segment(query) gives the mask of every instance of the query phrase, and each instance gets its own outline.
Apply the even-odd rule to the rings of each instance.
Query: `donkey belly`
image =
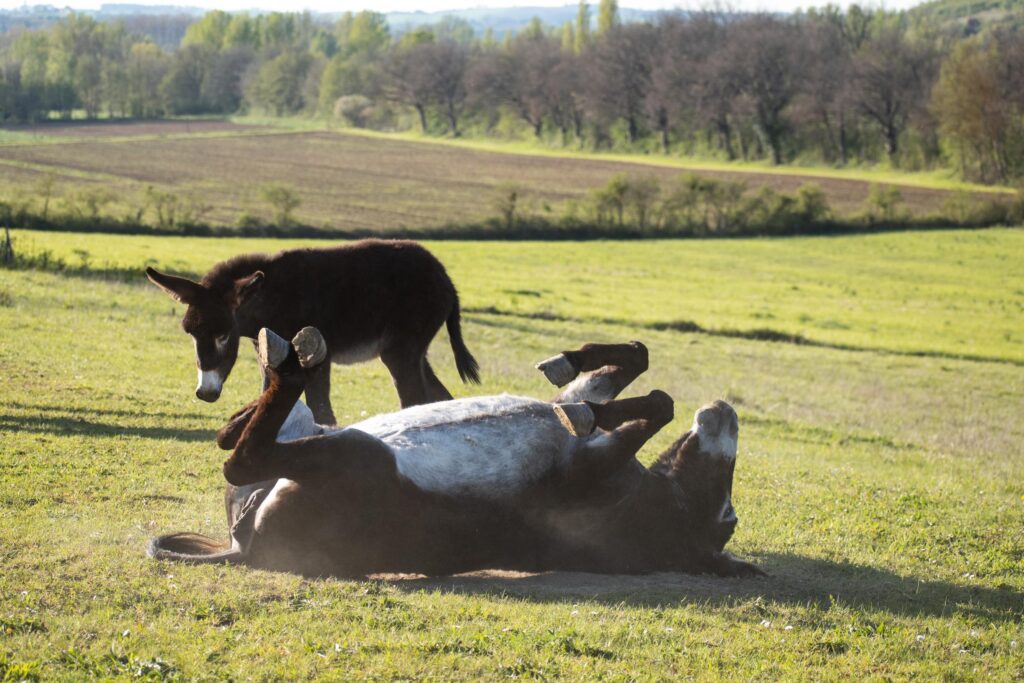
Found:
[[[513,499],[527,492],[532,485],[551,474],[563,471],[568,465],[574,439],[557,420],[551,404],[533,399],[504,395],[448,401],[420,406],[366,420],[350,427],[376,436],[389,447],[393,454],[399,476],[426,492],[496,501]]]

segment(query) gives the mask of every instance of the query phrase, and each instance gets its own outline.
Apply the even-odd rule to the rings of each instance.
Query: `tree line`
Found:
[[[328,25],[308,13],[231,14],[214,10],[189,26],[177,49],[165,49],[121,23],[104,23],[76,14],[47,29],[23,31],[0,38],[0,118],[18,123],[73,115],[145,118],[247,112],[279,116],[302,114],[335,117],[349,125],[389,130],[417,127],[427,134],[537,137],[547,143],[597,149],[619,148],[654,153],[710,155],[730,159],[813,162],[837,165],[887,162],[910,170],[953,163],[966,179],[1003,183],[1024,177],[1024,33],[1012,28],[976,32],[950,29],[893,11],[831,7],[788,16],[707,12],[667,13],[650,22],[620,23],[615,0],[602,0],[596,9],[581,1],[576,21],[552,28],[536,20],[518,33],[475,35],[467,24],[454,19],[393,36],[382,14],[361,11]]]

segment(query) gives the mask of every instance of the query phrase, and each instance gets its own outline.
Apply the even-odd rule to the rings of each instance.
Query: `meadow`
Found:
[[[1003,229],[798,239],[559,243],[439,242],[427,244],[444,261],[462,296],[466,342],[482,363],[483,387],[459,385],[443,333],[432,348],[432,364],[455,395],[508,391],[545,397],[553,392],[531,365],[556,351],[592,340],[642,339],[651,349],[651,369],[632,390],[665,389],[676,399],[676,420],[640,453],[647,463],[688,427],[693,409],[717,397],[729,399],[740,415],[740,450],[733,496],[741,522],[729,549],[769,571],[770,578],[739,580],[672,574],[613,576],[484,572],[449,578],[386,576],[360,581],[303,577],[224,566],[190,567],[152,562],[142,555],[148,537],[179,529],[224,536],[221,454],[211,440],[215,428],[258,390],[255,362],[244,352],[218,404],[195,400],[192,348],[178,324],[183,309],[136,275],[146,264],[197,274],[225,256],[313,242],[56,234],[14,231],[15,248],[66,262],[62,271],[0,269],[0,678],[293,679],[508,679],[666,680],[1013,679],[1024,677],[1024,308],[1024,232]],[[333,401],[342,422],[398,405],[383,365],[375,362],[334,370]]]
[[[91,212],[121,220],[153,219],[147,187],[170,194],[200,213],[200,220],[215,226],[234,226],[241,220],[267,225],[272,214],[260,195],[260,187],[271,183],[289,186],[301,201],[294,218],[303,225],[349,231],[409,231],[477,225],[500,215],[499,202],[513,187],[519,193],[519,211],[553,221],[619,173],[654,177],[664,182],[690,172],[719,180],[744,181],[753,192],[763,188],[792,193],[807,182],[819,185],[837,216],[861,213],[873,183],[890,183],[900,188],[900,210],[917,219],[935,215],[951,197],[961,203],[998,196],[1005,188],[983,188],[931,174],[798,169],[770,169],[750,164],[719,164],[652,157],[579,154],[497,143],[445,141],[337,130],[285,121],[269,126],[242,119],[237,123],[218,120],[88,123],[59,123],[0,130],[0,184],[7,187],[0,200],[30,203],[38,213],[42,195],[52,195],[51,208],[87,215]]]

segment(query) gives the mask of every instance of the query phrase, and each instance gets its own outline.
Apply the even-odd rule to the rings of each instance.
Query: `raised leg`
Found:
[[[385,446],[374,437],[354,430],[348,430],[324,436],[313,436],[283,443],[277,441],[278,433],[306,386],[309,376],[315,374],[325,359],[308,361],[305,368],[299,358],[308,358],[302,336],[310,328],[306,328],[290,344],[268,331],[261,331],[259,355],[268,368],[271,384],[255,403],[255,408],[231,455],[224,464],[224,474],[229,483],[239,486],[285,477],[296,481],[322,481],[325,477],[394,470],[394,465]]]
[[[631,342],[624,344],[588,344],[574,351],[566,351],[537,365],[549,380],[558,386],[568,385],[552,402],[563,403],[583,401],[600,402],[613,400],[648,367],[648,351],[641,342]]]
[[[592,482],[608,476],[631,460],[645,443],[673,419],[674,402],[669,395],[656,389],[646,396],[612,401],[601,404],[570,404],[587,406],[592,412],[596,431],[584,441],[574,455],[569,471],[569,480],[575,483]]]
[[[330,362],[322,362],[315,371],[309,374],[305,392],[306,402],[313,414],[315,422],[322,425],[333,425],[337,423],[330,400],[330,380],[331,366]]]
[[[430,402],[434,402],[451,400],[452,396],[446,388],[437,377],[432,368],[426,356],[424,356],[422,362],[422,372],[426,393]]]
[[[423,404],[431,402],[425,383],[423,368],[424,352],[398,348],[390,348],[382,350],[380,357],[392,376],[400,400],[400,404],[402,408]]]
[[[223,427],[216,433],[216,442],[219,447],[224,450],[230,450],[234,449],[238,441],[255,412],[259,399],[253,401],[235,413]]]

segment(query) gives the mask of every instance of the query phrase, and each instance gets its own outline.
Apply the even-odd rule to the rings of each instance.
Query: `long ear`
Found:
[[[146,274],[148,279],[166,292],[175,300],[186,305],[194,303],[204,291],[202,285],[188,279],[161,273],[150,267],[146,267]]]
[[[667,475],[673,475],[683,469],[686,460],[695,456],[700,453],[700,440],[698,435],[692,431],[688,431],[659,456],[658,460],[652,465],[652,469],[657,468],[658,472]]]
[[[235,281],[234,292],[235,306],[238,307],[248,300],[260,290],[265,276],[262,271],[257,271],[248,276]]]

